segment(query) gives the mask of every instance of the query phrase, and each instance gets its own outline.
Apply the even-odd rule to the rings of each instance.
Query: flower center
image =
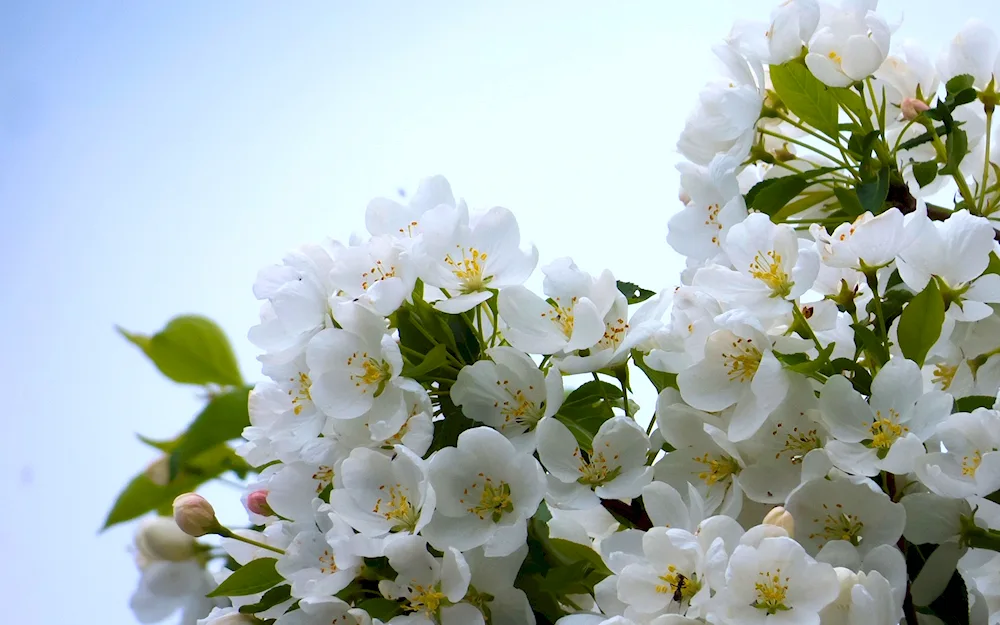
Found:
[[[618,463],[619,454],[615,453],[611,456],[611,462],[615,466],[609,466],[609,462],[603,451],[591,454],[589,460],[583,460],[578,470],[582,476],[577,481],[582,484],[593,486],[604,484],[616,478],[621,472],[621,467]],[[574,452],[574,456],[581,457],[581,453],[578,447]],[[609,445],[605,443],[608,448],[608,453],[612,452]]]
[[[477,248],[466,248],[460,245],[455,246],[460,251],[460,256],[445,255],[445,260],[454,275],[461,283],[461,291],[465,294],[482,291],[486,288],[492,277],[484,275],[487,253],[481,253]]]
[[[430,586],[414,585],[412,588],[412,594],[409,599],[407,609],[414,612],[423,612],[426,616],[430,617],[436,614],[444,601],[446,600],[446,596],[436,586]]]
[[[388,487],[388,501],[381,497],[376,500],[373,512],[382,516],[387,520],[393,522],[393,531],[414,531],[419,517],[419,512],[411,503],[401,485],[397,483]],[[380,485],[379,490],[384,492],[387,485]]]
[[[395,265],[389,265],[387,269],[381,260],[376,260],[374,266],[367,271],[362,273],[362,280],[361,285],[362,289],[367,290],[371,284],[396,276]]]
[[[655,586],[655,591],[660,594],[672,594],[672,600],[679,603],[694,597],[701,588],[701,584],[693,574],[689,577],[679,573],[675,565],[669,565],[667,574],[658,577],[664,583]]]
[[[317,480],[316,491],[317,493],[321,493],[326,487],[332,483],[334,476],[334,469],[326,465],[322,465],[317,468],[317,471],[312,474],[312,479]]]
[[[497,381],[498,385],[502,385],[506,394],[510,399],[502,401],[495,401],[494,407],[499,408],[504,418],[504,424],[501,429],[505,429],[509,426],[519,426],[527,430],[533,429],[544,415],[543,411],[534,402],[527,398],[522,389],[512,390],[509,386],[509,380]],[[528,391],[534,390],[534,386],[528,385]]]
[[[827,56],[838,68],[840,68],[843,60],[841,56],[835,51],[830,51]]]
[[[706,206],[707,218],[703,224],[718,231],[723,230],[723,225],[718,222],[718,216],[721,209],[718,203],[716,203]],[[717,246],[721,246],[721,242],[719,238],[718,233],[714,233],[710,240]]]
[[[982,461],[982,455],[980,450],[976,449],[969,455],[964,456],[962,462],[962,475],[969,477],[974,477]]]
[[[842,504],[837,503],[833,511],[828,513],[822,521],[818,518],[813,519],[813,523],[822,523],[823,527],[822,533],[811,533],[808,538],[824,537],[828,540],[842,540],[850,542],[853,546],[858,546],[863,538],[861,534],[865,525],[857,515],[844,513]],[[827,504],[823,504],[824,509],[830,510]]]
[[[752,343],[752,339],[738,338],[730,344],[732,351],[722,353],[723,363],[728,372],[728,376],[730,380],[746,383],[752,379],[758,369],[762,356],[761,352]]]
[[[357,360],[361,360],[360,364],[361,374],[351,374],[350,378],[361,391],[365,395],[372,386],[376,387],[373,395],[377,397],[383,392],[386,383],[392,378],[391,368],[388,362],[376,360],[370,357],[368,353],[364,352],[360,356],[356,351],[345,361],[350,368]]]
[[[794,284],[782,266],[782,256],[773,250],[763,253],[758,252],[749,267],[749,272],[752,277],[761,281],[771,290],[771,297],[784,298],[789,295]]]
[[[937,365],[933,371],[932,383],[939,384],[942,391],[947,391],[952,384],[958,369],[958,365],[951,366],[943,363]]]
[[[759,572],[758,580],[755,584],[756,600],[751,606],[763,610],[772,615],[780,611],[786,611],[791,609],[784,604],[789,588],[788,584],[789,578],[781,576],[781,569],[777,568],[774,572],[768,571]]]
[[[324,574],[332,574],[338,571],[333,554],[327,549],[319,556],[319,562],[321,565],[319,568],[320,572]]]
[[[505,513],[511,513],[514,509],[509,485],[503,481],[496,483],[490,478],[479,472],[478,476],[483,482],[479,503],[467,508],[468,512],[477,516],[481,521],[488,517],[495,523],[499,522]],[[464,489],[463,497],[459,499],[460,503],[467,504],[465,497],[469,496],[469,491],[479,488],[479,481],[473,482],[470,489]]]
[[[801,463],[804,456],[814,449],[818,449],[822,446],[816,429],[811,429],[807,431],[802,431],[796,426],[786,435],[783,447],[774,455],[776,459],[780,458],[781,454],[786,453],[790,454],[790,460],[793,464],[797,464]],[[779,433],[779,429],[776,429],[771,434],[777,436]],[[778,428],[782,425],[778,423]]]
[[[876,411],[876,418],[870,428],[873,437],[871,446],[880,450],[888,450],[896,440],[909,431],[908,427],[898,424],[899,414],[895,409],[888,409],[888,416],[883,416],[881,411]]]
[[[311,402],[311,395],[310,391],[311,381],[310,377],[304,372],[299,372],[297,377],[289,378],[289,381],[294,385],[293,389],[288,390],[287,393],[291,398],[291,402],[293,406],[293,411],[295,415],[300,415],[304,408],[304,402]]]
[[[549,302],[552,308],[550,311],[545,311],[540,314],[541,318],[546,318],[553,322],[567,339],[571,338],[575,320],[572,311],[579,297],[573,296],[567,306],[563,306],[559,297],[552,298]]]
[[[624,318],[617,318],[614,322],[606,323],[605,331],[602,337],[597,344],[597,349],[616,349],[623,341],[629,327]]]
[[[415,230],[418,225],[418,221],[410,221],[405,227],[399,228],[398,232],[412,238]]]
[[[740,472],[740,467],[736,460],[728,456],[720,456],[717,458],[712,458],[707,452],[703,456],[693,458],[695,462],[704,465],[707,469],[697,474],[699,479],[703,480],[708,486],[727,480],[732,476]]]

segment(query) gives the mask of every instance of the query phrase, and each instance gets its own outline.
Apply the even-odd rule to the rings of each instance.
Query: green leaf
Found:
[[[402,607],[399,601],[379,597],[364,600],[358,603],[358,607],[366,611],[371,618],[377,619],[386,622],[399,614]]]
[[[887,362],[889,358],[888,351],[880,338],[866,325],[862,322],[850,325],[854,330],[856,342],[860,342],[860,344],[870,358],[872,358],[879,367]]]
[[[984,272],[985,275],[991,273],[996,274],[1000,274],[1000,258],[995,252],[991,252],[989,258],[989,263],[987,268]]]
[[[648,299],[656,294],[655,292],[638,286],[634,283],[617,280],[617,289],[626,297],[629,305],[640,303]]]
[[[170,473],[173,477],[185,463],[202,452],[230,440],[240,438],[244,429],[250,425],[248,407],[249,388],[244,387],[214,397],[200,414],[196,417],[173,450],[170,457]]]
[[[954,412],[971,412],[979,408],[983,408],[992,409],[997,400],[996,396],[988,396],[974,395],[956,399]]]
[[[900,144],[899,149],[902,150],[909,150],[932,141],[932,137],[930,133],[925,132]],[[938,136],[945,136],[949,133],[949,129],[944,125],[935,127],[935,131]]]
[[[940,172],[943,175],[960,174],[959,166],[968,152],[968,140],[967,133],[960,128],[954,128],[948,136],[946,142],[946,146],[947,162]]]
[[[482,347],[476,334],[472,329],[475,322],[473,310],[458,314],[446,315],[446,323],[455,338],[457,357],[466,364],[473,364],[479,360],[482,352]],[[445,313],[437,313],[443,315]]]
[[[554,417],[564,424],[572,432],[582,448],[591,450],[593,437],[603,423],[614,416],[612,401],[621,399],[622,393],[619,387],[604,381],[593,380],[582,385],[570,393]]]
[[[136,475],[119,495],[107,517],[102,529],[133,519],[151,511],[158,510],[168,514],[174,498],[183,493],[194,491],[199,485],[229,470],[245,472],[246,463],[228,447],[221,445],[199,455],[184,466],[177,476],[165,485],[158,485],[151,480],[145,472]]]
[[[649,367],[644,361],[644,356],[639,350],[632,349],[632,359],[635,364],[646,376],[659,394],[665,388],[669,387],[673,388],[677,388],[676,382],[677,374],[662,372]]]
[[[828,88],[830,92],[840,104],[844,108],[852,113],[861,120],[862,130],[872,130],[871,116],[867,109],[863,97],[857,92],[849,88]],[[851,128],[856,127],[856,124],[848,124]]]
[[[434,431],[431,445],[427,455],[446,447],[456,446],[459,435],[463,432],[475,426],[475,421],[465,416],[461,409],[454,404],[447,395],[440,398],[440,407],[444,418],[433,422]]]
[[[870,395],[872,378],[871,374],[863,366],[852,359],[848,358],[840,358],[830,361],[823,371],[827,376],[839,374],[844,375],[849,379],[856,390],[863,395]]]
[[[244,596],[259,593],[270,589],[285,580],[275,569],[277,558],[259,558],[251,561],[235,571],[214,590],[206,596],[210,597],[231,596]]]
[[[869,211],[876,215],[881,213],[886,199],[888,195],[890,174],[889,168],[883,168],[878,173],[877,179],[873,181],[863,183],[857,187],[856,191],[858,199],[864,211]]]
[[[179,437],[172,440],[158,441],[144,436],[140,434],[136,434],[137,438],[142,442],[147,445],[168,454],[181,442]]]
[[[419,364],[411,366],[404,366],[401,375],[415,379],[423,378],[443,365],[447,363],[447,347],[444,343],[439,343],[429,350]]]
[[[554,538],[549,538],[547,546],[552,556],[562,564],[569,565],[578,562],[585,562],[595,571],[605,577],[611,575],[611,571],[607,568],[599,553],[590,547],[564,539]]]
[[[291,598],[289,585],[285,585],[277,586],[264,593],[260,601],[252,604],[247,604],[239,608],[239,612],[243,614],[254,614],[271,608]]]
[[[939,338],[944,320],[945,304],[936,281],[932,278],[922,292],[918,293],[902,311],[898,327],[898,336],[899,346],[904,356],[922,366],[929,350]]]
[[[954,95],[960,92],[973,87],[975,81],[974,76],[967,74],[962,74],[953,77],[946,82],[946,90],[948,95]]]
[[[777,360],[783,364],[786,369],[807,375],[818,372],[829,363],[831,354],[833,353],[836,344],[832,342],[818,352],[816,359],[810,359],[805,353],[796,353],[786,354],[773,352]]]
[[[140,348],[153,362],[162,373],[172,380],[181,383],[202,385],[211,383],[223,385],[239,385],[243,383],[234,353],[227,338],[218,325],[203,316],[177,316],[169,322],[163,330],[152,336],[135,334],[118,327],[118,331],[127,339]]]
[[[828,87],[818,80],[800,60],[794,60],[783,64],[770,66],[770,75],[775,92],[788,109],[803,121],[831,137],[838,137],[838,102]]]
[[[935,180],[938,170],[938,166],[935,160],[923,162],[917,162],[913,164],[912,169],[915,179],[921,187],[925,187]]]
[[[748,207],[771,216],[775,214],[793,199],[803,192],[810,183],[799,175],[790,175],[763,181],[755,185],[751,190],[752,196],[748,193]]]
[[[859,216],[865,212],[864,208],[859,199],[856,191],[852,188],[840,187],[835,187],[834,192],[844,212],[851,218]]]

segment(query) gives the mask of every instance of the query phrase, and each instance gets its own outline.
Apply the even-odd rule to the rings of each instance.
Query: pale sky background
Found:
[[[713,74],[710,46],[723,37],[736,17],[765,19],[776,0],[419,2],[101,1],[0,0],[0,295],[0,372],[5,406],[0,451],[0,591],[7,621],[23,624],[131,624],[127,602],[139,577],[127,550],[133,526],[96,534],[119,488],[154,456],[132,433],[168,438],[181,429],[201,406],[195,389],[172,385],[113,331],[113,324],[151,333],[176,314],[195,311],[216,319],[231,337],[247,379],[259,377],[255,348],[244,338],[258,311],[250,289],[258,268],[279,260],[285,249],[329,235],[342,240],[361,228],[368,199],[415,187],[420,177],[441,172],[473,207],[506,206],[518,215],[523,237],[539,245],[543,262],[568,254],[591,272],[607,268],[654,290],[674,283],[681,261],[664,243],[667,219],[678,208],[675,141],[700,86]],[[902,33],[938,50],[972,14],[998,21],[995,0],[882,0],[883,12],[893,20],[906,12]],[[236,491],[216,486],[210,495],[233,521],[240,515]]]

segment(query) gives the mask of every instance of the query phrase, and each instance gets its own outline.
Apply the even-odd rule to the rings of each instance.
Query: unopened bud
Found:
[[[914,98],[906,97],[901,104],[901,109],[904,120],[911,121],[917,118],[922,113],[930,109],[929,105],[924,101]]]
[[[134,539],[140,566],[141,568],[146,563],[157,561],[166,561],[179,562],[193,558],[196,553],[196,541],[190,536],[181,530],[172,519],[165,517],[152,517],[143,521],[139,527]]]
[[[205,498],[195,493],[185,493],[174,499],[173,506],[174,519],[178,527],[188,535],[197,537],[216,532],[221,527],[216,517],[214,509]]]
[[[246,506],[249,511],[255,514],[263,516],[271,516],[275,514],[267,502],[268,490],[258,490],[248,494]]]
[[[782,506],[778,506],[769,511],[763,520],[763,524],[772,525],[780,527],[786,531],[789,537],[793,537],[794,533],[794,520],[791,514]]]
[[[163,487],[168,485],[170,480],[169,471],[169,456],[165,455],[160,458],[152,462],[147,468],[145,472],[146,477],[157,486]]]

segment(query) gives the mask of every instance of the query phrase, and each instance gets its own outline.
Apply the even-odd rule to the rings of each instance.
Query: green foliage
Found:
[[[206,596],[210,597],[231,596],[244,596],[259,593],[270,589],[285,580],[275,569],[277,558],[260,558],[251,561],[236,570],[215,589]]]
[[[957,412],[971,412],[979,408],[983,408],[992,409],[998,398],[992,396],[974,395],[956,399],[954,410]]]
[[[256,603],[245,605],[239,608],[239,612],[243,614],[254,614],[271,608],[291,598],[289,585],[285,584],[284,585],[276,586],[264,593],[260,601]]]
[[[774,90],[787,108],[804,122],[831,137],[838,137],[838,101],[829,88],[817,79],[801,60],[796,59],[783,64],[770,66],[770,75]]]
[[[169,466],[171,476],[174,476],[187,461],[204,451],[227,441],[239,438],[244,428],[250,425],[248,407],[248,403],[250,388],[244,387],[214,397],[200,414],[192,422],[171,451]]]
[[[933,160],[914,163],[912,167],[913,174],[917,182],[921,187],[925,187],[930,184],[936,179],[938,172],[937,162]]]
[[[889,167],[884,167],[878,171],[876,176],[872,179],[868,180],[857,186],[856,190],[856,194],[863,211],[869,211],[875,214],[881,213],[888,194],[890,178],[891,173]]]
[[[162,373],[175,382],[190,384],[213,384],[238,386],[243,384],[234,353],[226,336],[214,322],[204,317],[191,315],[174,317],[163,330],[151,336],[132,333],[121,328],[116,328],[124,337],[137,346],[148,356]]]
[[[956,570],[941,594],[926,606],[915,606],[915,612],[938,617],[947,625],[969,625],[970,621],[968,592],[961,574]],[[933,553],[940,546],[931,544],[917,545],[909,544],[905,553],[908,575],[911,580],[916,580],[922,569]]]
[[[427,378],[430,374],[435,372],[443,366],[447,364],[447,348],[443,343],[435,345],[423,358],[418,364],[405,363],[401,375],[417,380]],[[436,379],[435,375],[430,378]]]
[[[922,366],[928,352],[940,336],[945,314],[945,303],[935,280],[931,279],[923,291],[917,294],[902,311],[898,328],[898,342],[904,356]]]
[[[175,476],[163,485],[155,483],[146,472],[141,473],[133,478],[119,495],[105,521],[103,529],[138,517],[154,510],[169,515],[173,499],[179,495],[194,490],[197,486],[230,470],[245,476],[249,466],[229,448],[224,445],[219,445],[198,455],[181,465],[180,469]]]
[[[358,603],[358,607],[364,610],[373,618],[381,620],[385,622],[389,620],[400,613],[401,606],[398,601],[378,597],[364,600]]]
[[[617,289],[626,297],[629,305],[640,303],[648,299],[656,294],[655,292],[641,287],[634,283],[617,280]]]
[[[593,380],[588,382],[571,392],[554,417],[567,426],[583,449],[591,449],[594,436],[603,423],[614,416],[613,407],[615,401],[621,402],[623,398],[622,391],[618,386],[604,381]]]

